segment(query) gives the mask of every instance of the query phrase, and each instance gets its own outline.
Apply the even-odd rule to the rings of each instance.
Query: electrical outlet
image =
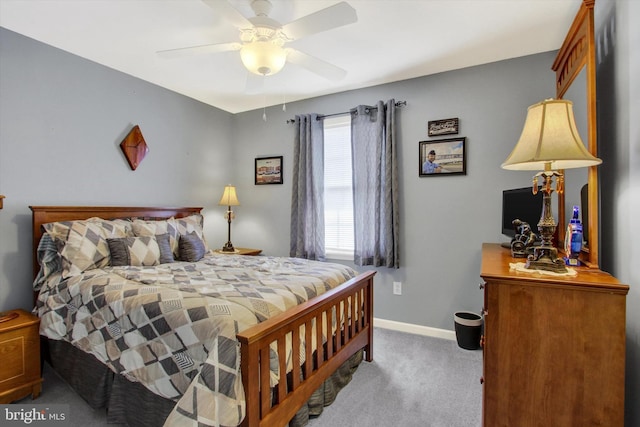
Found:
[[[400,282],[393,282],[393,294],[396,295],[401,295],[402,293],[402,283]]]

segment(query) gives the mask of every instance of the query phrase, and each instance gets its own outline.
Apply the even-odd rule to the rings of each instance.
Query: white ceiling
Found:
[[[582,0],[347,0],[357,10],[357,23],[309,36],[292,42],[288,45],[345,69],[348,76],[337,82],[332,82],[294,64],[287,64],[280,73],[265,78],[263,91],[252,95],[246,93],[246,72],[236,51],[169,60],[158,57],[156,51],[212,43],[238,42],[239,31],[201,0],[0,0],[0,26],[227,111],[236,113],[312,97],[366,87],[557,49],[561,45]],[[333,0],[272,0],[273,8],[270,17],[284,24],[338,2]],[[247,0],[228,0],[247,17],[254,16]]]

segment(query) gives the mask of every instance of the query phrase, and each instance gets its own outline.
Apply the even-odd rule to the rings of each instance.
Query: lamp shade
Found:
[[[228,206],[236,206],[240,205],[236,194],[236,190],[235,186],[227,185],[224,190],[223,194],[219,202],[219,205]]]
[[[285,49],[281,46],[271,41],[255,41],[243,45],[240,52],[241,59],[244,66],[252,73],[264,76],[274,74],[280,71],[285,66],[287,55]]]
[[[573,111],[573,102],[566,100],[558,100],[548,99],[529,107],[523,130],[519,140],[511,153],[502,165],[502,169],[517,170],[545,170],[547,166],[554,170],[592,166],[600,164],[602,160],[592,155],[586,148],[579,135],[575,122]]]

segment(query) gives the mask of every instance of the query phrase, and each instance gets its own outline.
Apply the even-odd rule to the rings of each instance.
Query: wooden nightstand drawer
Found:
[[[40,394],[42,381],[40,369],[40,351],[39,318],[23,310],[13,310],[19,316],[5,322],[0,322],[0,370],[0,403],[9,403],[31,394],[34,399]]]

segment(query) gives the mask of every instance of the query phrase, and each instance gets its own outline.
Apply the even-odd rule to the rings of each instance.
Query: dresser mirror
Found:
[[[556,98],[571,100],[574,104],[574,112],[579,132],[591,154],[597,157],[596,113],[595,51],[594,30],[594,16],[593,11],[595,0],[583,0],[579,10],[551,68],[556,72]],[[582,263],[592,268],[598,268],[599,222],[598,195],[598,166],[565,171],[565,193],[557,194],[558,230],[558,246],[563,247],[565,228],[573,205],[580,206],[586,242],[583,246],[580,256]]]
[[[565,180],[564,196],[565,218],[564,223],[558,223],[558,226],[564,227],[566,233],[567,222],[572,218],[573,206],[578,206],[580,210],[580,218],[584,225],[583,236],[583,244],[588,250],[590,236],[587,224],[589,215],[588,209],[585,209],[586,200],[583,201],[583,189],[588,190],[588,168],[575,168],[564,170]],[[580,136],[588,150],[588,144],[587,135],[588,135],[586,106],[587,106],[586,91],[586,70],[584,67],[562,97],[573,102],[575,122]],[[563,246],[560,241],[558,246]]]

